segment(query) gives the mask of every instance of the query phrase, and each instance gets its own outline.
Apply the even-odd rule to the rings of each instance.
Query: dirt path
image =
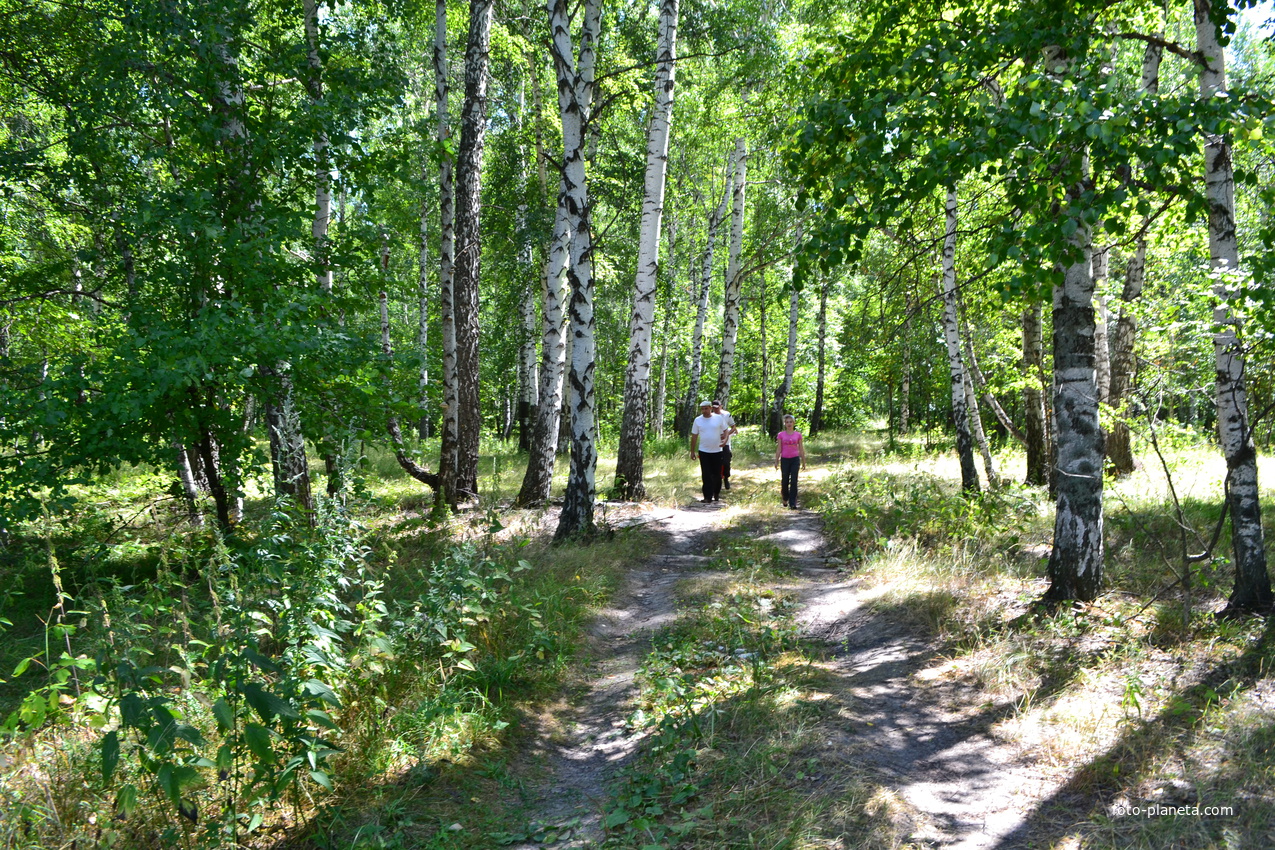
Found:
[[[894,791],[914,813],[911,840],[931,846],[967,850],[1016,847],[1021,828],[1050,783],[1025,763],[1017,751],[995,738],[988,729],[993,720],[975,692],[924,673],[937,662],[932,648],[902,625],[866,607],[859,581],[842,573],[825,556],[819,515],[801,510],[783,515],[781,528],[763,537],[787,555],[796,575],[781,588],[801,600],[798,616],[805,637],[828,644],[831,668],[842,685],[839,698],[850,706],[853,721],[831,731],[876,775],[876,781]],[[724,533],[722,507],[695,504],[679,510],[659,510],[652,526],[664,539],[663,549],[627,574],[626,584],[590,628],[587,668],[581,671],[571,697],[542,716],[531,753],[543,767],[540,779],[527,789],[531,807],[544,825],[568,825],[569,842],[557,846],[585,847],[602,838],[600,819],[608,784],[636,751],[643,734],[626,726],[638,690],[634,679],[656,631],[677,617],[675,589],[679,581],[692,576],[709,578],[707,553]],[[527,850],[544,845],[522,844]]]

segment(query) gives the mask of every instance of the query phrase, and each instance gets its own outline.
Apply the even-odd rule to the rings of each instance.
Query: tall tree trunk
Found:
[[[1108,338],[1108,324],[1109,314],[1107,309],[1104,291],[1108,275],[1108,250],[1104,248],[1093,252],[1093,264],[1095,325],[1094,336],[1096,384],[1099,403],[1107,403],[1110,394],[1111,374],[1110,352]]]
[[[667,389],[668,353],[669,341],[671,330],[672,305],[666,295],[660,339],[659,372],[652,416],[653,425],[655,433],[658,438],[663,438],[665,434],[665,420]],[[672,260],[672,255],[670,250],[670,260]]]
[[[204,518],[199,506],[199,489],[196,483],[189,456],[184,445],[179,442],[174,444],[179,479],[187,506],[188,516],[192,525],[199,528],[204,526]]]
[[[1205,181],[1209,212],[1209,239],[1212,270],[1217,279],[1214,290],[1218,303],[1214,310],[1217,414],[1220,440],[1228,471],[1226,493],[1231,521],[1235,584],[1226,609],[1232,613],[1270,608],[1273,601],[1265,554],[1258,485],[1256,450],[1250,426],[1244,373],[1245,365],[1241,340],[1242,319],[1230,311],[1230,303],[1237,295],[1240,271],[1235,229],[1234,186],[1229,140],[1224,133],[1208,133],[1205,137]],[[1225,60],[1216,25],[1210,20],[1211,0],[1193,0],[1197,50],[1202,61],[1200,81],[1202,101],[1226,96]]]
[[[474,496],[478,495],[478,466],[481,430],[479,335],[480,312],[479,289],[481,270],[481,176],[487,114],[487,89],[490,35],[493,0],[471,0],[465,67],[465,95],[456,167],[455,275],[453,290],[453,308],[456,331],[457,398],[458,410],[456,492]]]
[[[692,336],[690,371],[688,386],[679,424],[679,435],[683,438],[689,437],[693,420],[699,409],[697,397],[700,393],[703,363],[703,334],[707,311],[715,249],[720,227],[725,215],[727,204],[733,193],[736,165],[735,150],[728,155],[727,166],[722,198],[709,217],[705,247],[702,259],[696,302],[696,318]]]
[[[428,358],[430,289],[429,285],[431,265],[428,252],[429,234],[429,208],[427,203],[421,200],[419,221],[417,334],[416,343],[419,360],[418,387],[418,404],[420,413],[416,429],[420,440],[429,438],[431,431],[429,400],[429,375]],[[428,174],[422,172],[422,178],[427,178]]]
[[[900,396],[898,430],[900,434],[909,433],[911,414],[910,404],[912,377],[912,330],[913,312],[915,308],[915,299],[910,291],[905,294],[905,317],[903,327],[903,335]]]
[[[996,489],[999,484],[999,479],[990,447],[983,425],[969,365],[964,369],[963,381],[972,434],[973,438],[982,458],[989,489]],[[970,341],[967,336],[964,342],[966,351],[971,349]]]
[[[674,99],[676,40],[679,0],[660,0],[654,106],[647,134],[644,192],[630,328],[630,343],[614,487],[615,497],[627,501],[645,499],[645,488],[643,479],[644,451],[648,412],[650,361],[660,240],[666,182],[668,150]]]
[[[538,287],[534,267],[532,239],[528,227],[526,148],[520,143],[518,181],[520,199],[516,213],[516,230],[519,242],[518,255],[519,279],[523,281],[524,288],[521,300],[522,330],[519,351],[519,389],[516,414],[520,452],[530,452],[538,395],[538,379],[536,353]],[[525,108],[524,87],[519,85],[515,126],[521,133]]]
[[[1032,302],[1025,307],[1022,316],[1022,329],[1023,351],[1022,369],[1026,377],[1023,393],[1025,413],[1025,443],[1027,467],[1025,483],[1035,486],[1049,486],[1051,477],[1050,451],[1044,401],[1043,316],[1040,302]]]
[[[315,157],[315,213],[312,223],[312,238],[314,246],[316,284],[322,294],[331,295],[333,283],[329,238],[332,200],[331,193],[331,171],[328,152],[329,139],[325,130],[321,127],[316,133],[312,145]],[[322,60],[319,48],[319,26],[316,0],[303,0],[304,27],[307,43],[307,62],[309,69],[306,82],[307,92],[312,106],[318,110],[323,106]],[[328,496],[335,496],[343,490],[343,468],[329,447],[324,454]],[[331,445],[330,433],[324,442]]]
[[[1078,225],[1068,240],[1081,260],[1066,267],[1062,284],[1054,286],[1053,299],[1055,400],[1053,408],[1056,427],[1054,432],[1056,512],[1054,541],[1048,568],[1050,584],[1044,599],[1053,602],[1072,600],[1093,601],[1101,589],[1104,554],[1103,527],[1103,441],[1099,421],[1094,345],[1094,308],[1090,226],[1079,215],[1072,219]],[[1079,205],[1086,190],[1083,182],[1069,189],[1069,203]]]
[[[527,467],[521,487],[515,503],[520,506],[541,505],[549,499],[562,415],[563,379],[567,353],[567,341],[565,324],[564,279],[570,253],[570,231],[566,205],[565,184],[559,180],[554,226],[542,273],[542,336],[538,399]],[[545,165],[544,135],[540,125],[541,95],[538,71],[535,62],[530,62],[536,116],[537,172],[541,195],[548,194],[548,180]]]
[[[728,256],[724,300],[723,337],[717,387],[715,395],[725,408],[729,409],[729,399],[739,322],[740,300],[742,285],[742,267],[741,262],[745,207],[745,196],[747,169],[747,154],[745,139],[741,137],[736,140],[731,239]]]
[[[220,21],[227,40],[213,44],[213,51],[219,63],[214,82],[213,110],[220,124],[223,139],[219,157],[222,168],[223,204],[220,211],[221,222],[227,231],[252,232],[248,219],[255,214],[255,199],[251,196],[252,164],[245,114],[246,107],[238,59],[233,47],[233,35],[240,25],[230,13]],[[219,529],[228,533],[242,517],[243,496],[238,454],[234,451],[225,451],[212,419],[213,413],[222,403],[221,389],[214,379],[200,386],[191,388],[199,434],[198,452],[215,506]],[[232,298],[235,281],[221,280],[207,281],[199,294],[203,305],[216,298]],[[246,444],[252,401],[250,394],[246,401],[246,415],[240,445]]]
[[[957,450],[960,462],[963,491],[978,492],[980,488],[973,450],[965,388],[965,373],[960,347],[957,307],[955,260],[957,216],[957,197],[955,189],[947,191],[945,206],[946,229],[942,257],[942,286],[944,335],[947,349],[950,384],[950,395]]]
[[[830,280],[826,279],[820,285],[820,304],[818,313],[817,350],[817,372],[815,401],[809,424],[809,435],[813,437],[823,430],[823,415],[825,384],[827,327],[827,304],[830,287]]]
[[[1133,256],[1129,259],[1121,298],[1122,304],[1113,337],[1112,373],[1109,403],[1115,412],[1106,440],[1106,455],[1117,476],[1131,474],[1137,465],[1132,452],[1131,432],[1127,421],[1130,411],[1127,401],[1132,390],[1136,371],[1135,346],[1137,334],[1137,317],[1127,306],[1140,297],[1145,278],[1146,240],[1140,237]]]
[[[595,482],[597,456],[594,385],[595,353],[591,221],[584,153],[584,146],[593,97],[596,41],[600,22],[600,0],[586,0],[577,63],[572,43],[567,0],[550,0],[551,51],[557,76],[564,149],[562,168],[565,201],[571,233],[570,265],[567,276],[570,289],[570,331],[572,342],[569,381],[572,391],[570,472],[555,539],[590,533],[594,530]]]
[[[767,325],[769,302],[767,291],[767,275],[764,268],[758,276],[758,296],[760,368],[758,418],[759,426],[767,431],[768,435],[773,437],[775,432],[771,418],[767,412],[771,410],[768,400],[770,396],[768,383],[769,377],[769,355]]]
[[[543,303],[541,361],[539,399],[526,472],[516,503],[520,506],[542,505],[549,497],[562,417],[564,372],[567,355],[567,340],[565,324],[564,281],[569,260],[571,235],[565,202],[565,185],[560,190],[553,234],[544,266],[542,296]]]
[[[455,509],[458,503],[459,421],[457,338],[454,289],[455,277],[455,198],[454,163],[447,143],[451,137],[449,118],[449,87],[446,24],[446,0],[437,0],[435,36],[433,55],[438,140],[440,152],[439,171],[440,205],[439,296],[442,354],[443,412],[436,505]]]
[[[788,330],[784,377],[774,393],[773,408],[774,413],[770,418],[772,428],[771,437],[775,436],[782,427],[782,418],[785,412],[786,399],[791,390],[795,371],[800,300],[800,290],[790,285],[789,299]]]
[[[652,416],[653,426],[657,437],[662,438],[665,434],[665,421],[667,390],[668,356],[673,310],[673,293],[677,290],[673,277],[676,272],[670,271],[664,289],[664,302],[660,337],[659,374]],[[670,213],[664,229],[667,242],[667,258],[666,269],[676,270],[676,245],[677,223],[675,217]]]
[[[1129,396],[1133,389],[1136,370],[1135,350],[1138,328],[1136,315],[1129,305],[1140,298],[1145,280],[1146,254],[1146,238],[1139,235],[1133,256],[1128,263],[1121,299],[1121,306],[1112,341],[1112,373],[1110,395],[1108,401],[1115,414],[1107,435],[1106,446],[1107,457],[1116,475],[1132,474],[1136,466],[1128,421],[1130,413]],[[1144,55],[1141,78],[1141,89],[1148,94],[1157,94],[1159,89],[1159,72],[1163,51],[1162,45],[1148,43]]]

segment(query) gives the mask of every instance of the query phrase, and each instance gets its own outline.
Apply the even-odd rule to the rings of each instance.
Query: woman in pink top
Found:
[[[775,467],[781,469],[781,502],[792,509],[797,509],[797,490],[798,470],[805,467],[805,451],[801,433],[795,430],[795,418],[791,415],[783,415],[784,430],[778,433],[775,460]]]

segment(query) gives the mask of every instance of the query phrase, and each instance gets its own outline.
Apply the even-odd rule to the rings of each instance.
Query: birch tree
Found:
[[[1126,400],[1133,389],[1136,365],[1135,350],[1138,328],[1136,314],[1130,306],[1141,297],[1145,278],[1147,244],[1145,228],[1148,223],[1145,218],[1138,234],[1133,255],[1128,260],[1121,296],[1121,305],[1112,337],[1111,380],[1108,402],[1115,413],[1107,434],[1106,449],[1107,457],[1117,475],[1127,475],[1135,470]],[[1159,78],[1163,47],[1160,43],[1148,42],[1145,49],[1141,73],[1140,90],[1145,97],[1159,93]]]
[[[556,72],[563,139],[562,196],[571,235],[568,273],[571,350],[569,381],[571,388],[571,459],[567,487],[555,539],[591,533],[594,527],[595,481],[597,458],[594,383],[595,368],[593,246],[584,150],[593,94],[596,42],[600,21],[600,0],[586,0],[577,61],[571,33],[567,0],[551,0],[548,7],[551,36],[550,48]]]
[[[565,273],[569,262],[571,233],[566,204],[565,177],[559,176],[553,228],[541,274],[542,325],[541,330],[541,363],[539,373],[538,401],[524,478],[515,503],[521,506],[541,505],[549,498],[562,417],[564,372],[567,353],[565,318]],[[541,195],[548,193],[548,179],[544,165],[547,158],[540,121],[541,109],[540,78],[534,63],[530,66],[536,117],[537,171]]]
[[[1272,603],[1272,591],[1267,570],[1257,476],[1256,452],[1249,417],[1243,348],[1240,338],[1241,318],[1230,309],[1240,287],[1239,257],[1235,231],[1234,184],[1229,140],[1223,131],[1213,130],[1205,133],[1204,155],[1211,266],[1215,282],[1214,341],[1216,367],[1216,399],[1220,440],[1227,467],[1226,498],[1231,520],[1235,583],[1227,608],[1233,612],[1268,608]],[[1196,44],[1200,62],[1200,100],[1227,97],[1224,50],[1220,43],[1211,0],[1194,0]]]
[[[1044,400],[1043,309],[1039,302],[1027,304],[1023,310],[1021,318],[1022,344],[1022,369],[1026,377],[1023,389],[1023,401],[1025,413],[1025,446],[1027,466],[1026,483],[1037,486],[1049,486],[1051,478],[1049,440]]]
[[[723,314],[723,334],[717,386],[714,396],[728,407],[739,323],[740,301],[742,289],[742,266],[741,262],[745,209],[745,196],[747,173],[747,151],[745,139],[741,137],[736,140],[731,227],[731,236],[726,273]]]
[[[697,413],[703,365],[703,340],[715,252],[720,226],[724,219],[727,205],[733,195],[736,167],[736,148],[728,156],[722,198],[709,216],[704,250],[702,254],[695,299],[695,320],[692,333],[688,386],[682,409],[680,437],[688,437],[694,417]]]
[[[642,213],[630,328],[630,343],[614,490],[617,497],[623,500],[642,500],[645,495],[643,476],[644,448],[648,413],[650,361],[661,226],[664,204],[669,140],[674,96],[676,37],[679,0],[661,0],[660,7],[654,106],[647,134],[646,165]]]
[[[1082,206],[1088,171],[1084,153],[1074,154],[1081,158],[1080,180],[1068,190],[1067,200],[1072,209],[1064,211],[1068,239],[1078,259],[1066,266],[1062,282],[1053,288],[1053,318],[1055,451],[1054,486],[1056,497],[1054,541],[1048,567],[1050,584],[1045,597],[1047,601],[1094,600],[1100,592],[1104,559],[1103,520],[1103,457],[1094,348],[1094,315],[1091,230],[1084,218]]]
[[[438,291],[441,331],[443,404],[436,505],[455,508],[458,502],[459,420],[457,341],[454,288],[455,268],[455,207],[454,162],[450,140],[446,0],[437,0],[436,7],[433,53],[439,170],[440,223],[439,228],[439,282]]]
[[[479,286],[481,271],[481,178],[487,118],[487,95],[490,34],[493,0],[471,0],[465,64],[465,94],[456,166],[456,249],[453,294],[453,313],[456,331],[457,437],[456,494],[478,495],[478,462],[481,431],[479,338]]]
[[[823,428],[826,363],[827,319],[828,298],[831,282],[826,277],[821,283],[819,291],[819,307],[817,319],[817,371],[815,400],[809,423],[810,436],[816,436]]]
[[[944,339],[946,343],[953,423],[956,435],[956,446],[961,468],[962,489],[967,492],[978,492],[980,488],[973,450],[965,385],[966,379],[960,344],[957,304],[955,258],[958,206],[956,189],[948,189],[945,200],[945,235],[942,253],[942,287]]]
[[[797,347],[800,301],[800,289],[789,281],[789,304],[787,328],[787,337],[784,376],[774,392],[769,432],[773,436],[782,430],[782,418],[786,410],[787,397],[791,391],[796,367]]]

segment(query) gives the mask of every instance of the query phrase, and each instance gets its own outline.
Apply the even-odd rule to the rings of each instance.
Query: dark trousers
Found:
[[[703,487],[703,497],[707,500],[718,499],[721,488],[721,477],[722,469],[720,452],[707,452],[699,450],[699,457]]]
[[[729,445],[724,445],[721,450],[720,454],[721,460],[721,476],[723,480],[729,479],[731,472],[732,451]]]
[[[781,476],[781,498],[783,503],[793,508],[797,508],[797,491],[798,473],[800,469],[801,459],[798,455],[797,457],[785,458],[780,458]]]

